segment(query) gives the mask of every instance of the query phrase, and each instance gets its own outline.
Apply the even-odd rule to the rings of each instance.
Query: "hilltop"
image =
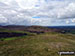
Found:
[[[9,36],[6,38],[2,37],[4,38],[0,38],[0,56],[59,56],[58,52],[61,51],[75,51],[75,35],[74,33],[72,35],[72,32],[65,32],[67,33],[63,32],[64,30],[65,29],[51,28],[39,26],[0,26],[0,33],[1,31],[0,35],[1,35],[4,36],[5,34]],[[15,36],[18,34],[20,35],[21,34],[25,34],[20,36]],[[15,34],[16,34],[16,35],[12,35]],[[64,55],[67,56],[69,55]],[[70,55],[73,56],[75,55]],[[64,56],[63,54],[62,56]],[[3,35],[2,34],[3,32]],[[73,33],[74,31],[75,32],[74,30]]]

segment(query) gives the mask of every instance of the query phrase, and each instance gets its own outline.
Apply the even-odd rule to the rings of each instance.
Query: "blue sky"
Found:
[[[62,26],[62,25],[66,26],[71,25],[69,26],[74,25],[75,25],[75,0],[0,0],[0,24],[13,25],[33,25],[48,26]]]

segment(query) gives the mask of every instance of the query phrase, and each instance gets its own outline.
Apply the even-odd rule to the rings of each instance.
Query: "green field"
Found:
[[[24,31],[21,33],[25,33],[29,34],[26,36],[16,37],[10,38],[6,38],[0,39],[0,56],[61,56],[57,53],[60,51],[75,51],[75,35],[73,34],[68,34],[54,33],[46,33],[40,34],[25,32]],[[61,55],[64,56],[75,56],[75,55]],[[9,32],[11,31],[6,31]],[[14,30],[13,32],[15,32]]]

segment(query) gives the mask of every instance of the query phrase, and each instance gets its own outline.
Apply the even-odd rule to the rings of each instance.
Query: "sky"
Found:
[[[47,26],[75,26],[75,0],[0,0],[0,25],[26,25],[27,26],[32,25]]]

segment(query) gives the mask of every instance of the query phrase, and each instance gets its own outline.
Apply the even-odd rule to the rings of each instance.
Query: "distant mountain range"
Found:
[[[65,29],[75,29],[75,26],[48,26],[48,28],[54,28]]]
[[[43,32],[41,33],[48,32],[53,32],[66,33],[71,33],[75,34],[75,26],[30,26],[18,25],[10,25],[4,26],[0,25],[0,28],[3,29],[11,30],[24,31],[35,33],[36,32]]]
[[[75,26],[30,26],[33,27],[42,27],[53,28],[65,29],[75,29]],[[6,27],[27,27],[27,24],[26,26],[22,25],[6,25],[5,23],[1,23],[3,24],[0,24],[0,28],[1,26]]]

